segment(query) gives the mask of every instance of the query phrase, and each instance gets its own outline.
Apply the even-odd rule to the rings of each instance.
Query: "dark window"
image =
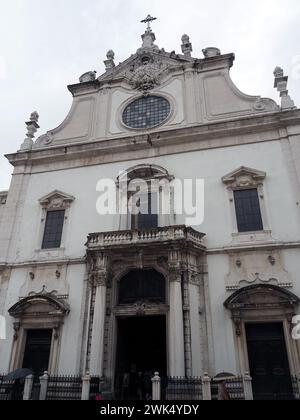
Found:
[[[259,200],[258,193],[257,189],[248,189],[244,190],[240,190],[234,191],[234,195],[238,228],[238,232],[244,232],[259,231],[263,230],[263,225],[260,206]]]
[[[42,249],[60,248],[63,229],[64,219],[65,213],[64,209],[59,211],[49,211],[47,214],[44,236],[42,245]]]
[[[132,214],[132,224],[131,228],[134,229],[144,230],[156,228],[158,227],[158,194],[154,193],[150,193],[148,194],[141,194],[139,201],[139,205],[141,212],[136,215]]]
[[[127,106],[123,114],[123,120],[124,124],[131,128],[141,129],[145,129],[154,127],[166,120],[170,113],[170,104],[165,98],[157,96],[146,96],[148,97],[143,97],[136,100]]]
[[[141,301],[146,302],[144,301],[155,303],[164,303],[166,299],[165,283],[165,279],[163,275],[158,272],[154,270],[134,270],[129,273],[122,279],[120,283],[119,294],[119,304],[130,304],[135,303]]]

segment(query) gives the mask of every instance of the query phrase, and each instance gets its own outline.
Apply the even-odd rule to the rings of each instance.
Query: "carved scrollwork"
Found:
[[[156,86],[160,84],[161,78],[163,74],[167,71],[168,67],[167,65],[163,64],[161,60],[155,60],[152,54],[148,52],[148,53],[141,52],[138,59],[131,68],[126,74],[126,78],[129,84],[135,89],[143,92],[147,92],[151,90]]]

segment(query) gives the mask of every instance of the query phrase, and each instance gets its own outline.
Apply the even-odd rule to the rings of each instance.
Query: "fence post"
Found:
[[[34,376],[32,375],[30,375],[26,377],[25,382],[24,389],[23,400],[27,400],[27,401],[31,399],[31,395],[32,391]]]
[[[82,379],[82,393],[81,400],[88,401],[90,398],[90,393],[91,377],[88,371],[85,376]]]
[[[158,372],[157,371],[152,379],[152,400],[155,401],[160,401],[161,399],[161,379]]]
[[[210,401],[212,400],[211,389],[211,379],[208,375],[208,373],[204,373],[204,375],[202,379],[202,388],[203,400],[206,401]]]
[[[40,382],[41,386],[40,389],[40,393],[39,400],[45,401],[47,396],[48,383],[49,377],[48,372],[44,372],[44,375],[40,377]]]
[[[247,401],[251,401],[255,398],[253,398],[252,379],[249,373],[247,371],[243,378],[244,389],[245,399]]]
[[[300,398],[300,371],[297,376],[296,375],[299,392],[299,400]]]

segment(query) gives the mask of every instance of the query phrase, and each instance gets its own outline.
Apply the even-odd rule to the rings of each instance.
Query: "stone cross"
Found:
[[[140,22],[142,23],[146,23],[147,25],[147,31],[150,32],[151,32],[151,30],[150,23],[158,19],[154,17],[153,17],[149,14],[145,19]]]

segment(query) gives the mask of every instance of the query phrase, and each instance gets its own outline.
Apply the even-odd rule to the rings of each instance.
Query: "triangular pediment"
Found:
[[[227,185],[233,185],[242,187],[243,186],[247,186],[256,185],[262,182],[266,177],[266,173],[262,171],[250,168],[243,166],[242,166],[228,174],[222,178],[222,182]]]
[[[41,198],[39,201],[42,207],[47,208],[64,208],[70,205],[75,199],[75,197],[66,193],[64,193],[58,190],[54,190],[54,191]]]

